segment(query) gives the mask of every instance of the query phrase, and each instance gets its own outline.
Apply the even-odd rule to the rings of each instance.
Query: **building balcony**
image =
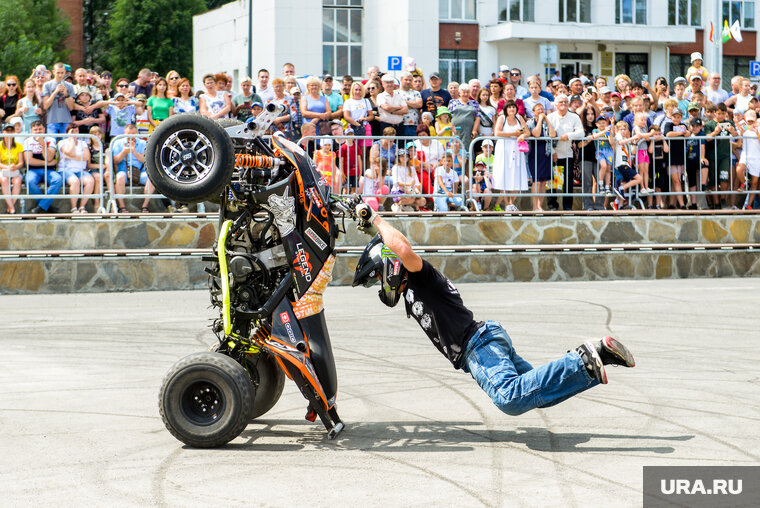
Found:
[[[503,22],[499,24],[481,27],[481,40],[485,42],[495,42],[511,40],[528,40],[538,42],[555,42],[559,41],[613,43],[620,42],[660,44],[664,45],[696,42],[696,28],[683,26],[660,26],[627,24],[611,25],[606,25],[570,23],[554,24],[511,22]]]

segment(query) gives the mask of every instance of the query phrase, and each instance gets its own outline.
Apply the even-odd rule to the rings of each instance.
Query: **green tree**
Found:
[[[193,58],[192,37],[192,16],[207,11],[206,0],[144,0],[137,2],[133,0],[116,0],[108,17],[109,53],[109,61],[112,72],[117,76],[136,77],[141,68],[146,67],[163,75],[171,69],[178,71],[181,75],[192,78],[192,62]]]
[[[2,29],[3,41],[0,45],[0,71],[4,76],[15,74],[22,80],[30,75],[35,66],[43,64],[50,68],[55,61],[66,61],[69,51],[65,49],[65,39],[70,32],[70,22],[66,15],[59,9],[56,0],[13,0],[15,1],[0,1],[0,25]]]

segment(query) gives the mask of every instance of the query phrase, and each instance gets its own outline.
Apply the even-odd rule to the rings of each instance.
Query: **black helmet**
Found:
[[[387,306],[392,307],[398,303],[401,294],[399,290],[406,277],[406,270],[397,255],[386,246],[378,233],[365,248],[358,262],[352,286],[364,285],[366,287],[370,287],[378,282],[377,275],[381,275],[382,284],[379,293],[380,300]]]

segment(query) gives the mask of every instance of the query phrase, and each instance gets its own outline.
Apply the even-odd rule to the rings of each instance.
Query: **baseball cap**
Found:
[[[146,95],[141,93],[142,94],[137,94],[135,97],[135,99],[140,100],[147,100],[147,96]]]
[[[297,86],[295,86],[290,89],[290,94],[293,95],[297,93],[301,93],[301,91],[299,87]]]
[[[408,141],[405,146],[407,150],[411,148],[416,148],[416,146],[414,142],[412,141]]]
[[[481,160],[482,161],[478,161],[475,163],[475,167],[482,166],[482,167],[486,167],[486,164]]]
[[[406,57],[404,60],[404,67],[407,71],[411,72],[416,70],[416,62],[414,58],[412,57]]]
[[[507,72],[511,69],[506,65],[500,65],[499,68],[499,72]]]
[[[2,129],[3,132],[8,131],[15,131],[14,125],[11,123],[5,123]]]
[[[607,94],[612,92],[610,88],[606,86],[603,86],[599,91],[600,94]]]
[[[330,74],[325,74],[322,79],[325,80],[333,80],[333,76]]]
[[[616,92],[612,92],[611,95],[611,97],[616,96],[614,97],[622,98],[620,93]]]
[[[588,88],[587,86],[587,91],[593,92],[594,93],[598,93],[596,88],[593,86],[589,86]]]
[[[674,115],[683,116],[683,114],[681,110],[677,108],[676,108],[671,112],[671,116]]]
[[[637,96],[633,93],[630,92],[625,95],[625,98],[634,98]]]
[[[687,111],[695,110],[699,110],[700,109],[699,105],[695,102],[691,102],[688,104]]]
[[[441,77],[439,72],[433,72],[429,75],[429,79],[434,79],[432,78],[439,79],[440,81]]]
[[[693,126],[702,126],[703,124],[702,120],[699,118],[695,118],[691,120],[690,123]]]
[[[381,82],[394,82],[395,80],[395,78],[390,74],[384,74],[381,79]]]
[[[396,152],[396,155],[398,156],[405,155],[403,156],[408,156],[408,153],[406,149],[404,148],[398,148]]]
[[[340,120],[335,119],[330,122],[331,125],[340,125],[342,128],[343,124]]]
[[[673,82],[674,86],[677,83],[681,82],[687,84],[689,83],[687,81],[684,77],[680,76],[676,78],[675,78]]]
[[[353,134],[355,133],[353,129],[351,127],[347,127],[344,131],[344,134]]]
[[[568,85],[569,86],[575,83],[576,82],[580,82],[582,81],[578,78],[576,77],[569,80]]]
[[[570,102],[576,101],[583,102],[583,100],[581,96],[579,95],[572,95],[569,100],[570,100]]]
[[[487,139],[483,141],[481,146],[494,146],[493,140]]]
[[[251,104],[251,108],[255,107],[253,106],[258,106],[263,108],[263,104],[260,101],[256,101]]]
[[[603,114],[596,117],[595,122],[598,122],[602,120],[609,121],[608,117],[605,115]]]
[[[125,94],[124,94],[120,92],[114,95],[113,99],[117,99],[121,97],[125,97],[126,98]]]
[[[689,77],[689,81],[691,81],[695,79],[700,79],[698,80],[702,81],[702,77],[698,74],[693,74]]]
[[[320,146],[332,145],[332,140],[328,139],[321,139],[320,142]]]

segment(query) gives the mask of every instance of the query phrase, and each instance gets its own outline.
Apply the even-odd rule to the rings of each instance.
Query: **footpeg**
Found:
[[[333,428],[329,430],[328,435],[328,439],[332,440],[333,439],[344,429],[344,425],[342,422],[338,422]]]
[[[310,407],[309,407],[305,416],[306,421],[314,422],[317,418],[318,414],[315,410]]]

